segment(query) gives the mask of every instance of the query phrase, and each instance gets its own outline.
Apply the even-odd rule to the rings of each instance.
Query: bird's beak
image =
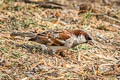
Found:
[[[89,40],[87,43],[91,45],[95,45],[94,44],[93,40]]]

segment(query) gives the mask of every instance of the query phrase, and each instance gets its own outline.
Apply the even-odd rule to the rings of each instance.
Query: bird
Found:
[[[42,48],[43,51],[49,49],[53,51],[54,53],[54,51],[65,50],[72,48],[73,48],[78,45],[81,44],[85,43],[89,43],[89,44],[93,43],[92,40],[93,40],[91,36],[86,32],[80,29],[71,30],[67,29],[65,30],[50,30],[42,32],[36,34],[32,33],[16,32],[16,33],[14,32],[9,35],[14,36],[18,36],[29,37],[31,38],[27,40],[30,41],[36,42],[40,44],[41,44]]]

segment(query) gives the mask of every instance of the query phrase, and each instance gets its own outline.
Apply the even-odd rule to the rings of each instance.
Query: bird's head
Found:
[[[93,40],[90,34],[87,33],[81,30],[78,30],[74,31],[74,39],[73,46],[75,46],[79,44],[86,43],[90,44],[91,46],[93,44]]]

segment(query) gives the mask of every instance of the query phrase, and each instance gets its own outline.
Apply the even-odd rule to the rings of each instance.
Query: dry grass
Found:
[[[120,33],[118,28],[120,26],[114,23],[114,25],[110,22],[105,19],[101,18],[98,19],[96,16],[92,16],[91,11],[85,12],[87,13],[82,13],[80,14],[78,10],[74,9],[48,9],[38,7],[37,8],[35,4],[27,4],[23,2],[17,2],[9,0],[2,0],[0,3],[0,57],[0,80],[65,80],[69,79],[72,80],[116,80],[120,79]],[[33,31],[34,32],[45,31],[51,29],[67,29],[83,29],[90,33],[93,37],[95,43],[93,46],[86,44],[82,44],[72,49],[70,49],[64,52],[64,56],[60,55],[57,53],[53,55],[50,55],[41,51],[41,48],[39,44],[27,41],[27,38],[19,38],[15,39],[10,37],[9,34],[12,32],[18,31],[27,32]],[[118,26],[118,27],[114,27],[114,26]]]

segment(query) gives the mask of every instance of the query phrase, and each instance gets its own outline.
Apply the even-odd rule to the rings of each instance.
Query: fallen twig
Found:
[[[91,15],[96,16],[103,16],[103,17],[116,22],[120,23],[120,20],[114,18],[105,14],[101,13],[91,13]]]

